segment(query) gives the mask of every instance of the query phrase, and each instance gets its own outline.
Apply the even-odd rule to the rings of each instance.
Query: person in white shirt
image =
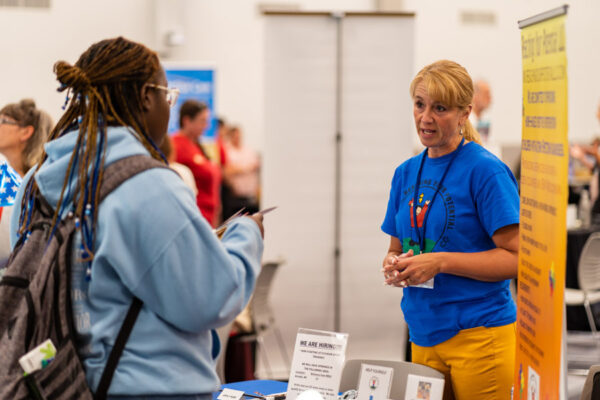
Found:
[[[225,145],[227,157],[227,163],[225,164],[224,173],[225,181],[231,191],[232,195],[228,202],[229,203],[228,210],[223,209],[223,217],[234,213],[241,208],[245,206],[247,212],[252,213],[258,211],[259,202],[258,198],[259,192],[259,176],[260,160],[258,154],[252,149],[244,145],[242,141],[242,133],[240,128],[236,126],[232,126],[228,131],[227,140]]]
[[[492,99],[490,86],[486,80],[478,80],[473,83],[474,91],[472,103],[472,111],[470,115],[470,120],[472,124],[476,129],[480,135],[484,144],[487,140],[489,135],[489,130],[490,126],[489,121],[483,118],[484,111],[488,109],[491,104]]]
[[[469,118],[470,122],[480,135],[483,146],[495,155],[501,157],[499,144],[491,137],[491,124],[485,113],[489,108],[492,102],[491,88],[489,84],[486,80],[480,79],[475,81],[473,86],[474,90],[472,105],[472,111]]]

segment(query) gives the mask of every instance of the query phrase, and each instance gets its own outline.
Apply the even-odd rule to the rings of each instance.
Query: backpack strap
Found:
[[[105,400],[115,371],[122,353],[141,309],[143,303],[139,298],[135,297],[134,298],[123,323],[119,332],[114,346],[109,356],[94,397],[97,400]]]
[[[151,168],[169,168],[165,164],[146,155],[135,155],[117,161],[111,164],[105,169],[103,181],[100,190],[100,202],[121,184],[139,173]],[[120,329],[113,348],[110,353],[102,375],[94,398],[97,400],[102,400],[106,399],[111,382],[124,348],[131,333],[143,304],[139,298],[134,297],[123,323]]]
[[[100,202],[123,182],[139,173],[151,168],[165,168],[169,169],[165,163],[157,160],[147,155],[140,154],[138,155],[130,156],[116,161],[105,168],[103,179],[100,190]]]

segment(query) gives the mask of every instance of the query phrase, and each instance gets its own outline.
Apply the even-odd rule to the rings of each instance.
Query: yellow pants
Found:
[[[496,399],[500,400],[509,399],[513,382],[516,334],[515,333],[515,323],[503,326],[489,328],[479,327],[462,330],[454,337],[440,344],[430,347],[422,347],[412,343],[412,362],[429,366],[443,373],[445,378],[444,400],[471,400]]]

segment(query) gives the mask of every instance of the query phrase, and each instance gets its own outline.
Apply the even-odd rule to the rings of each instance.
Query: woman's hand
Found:
[[[441,271],[442,265],[442,261],[440,257],[440,253],[427,253],[414,256],[412,250],[403,254],[396,259],[394,264],[384,268],[386,276],[391,276],[386,281],[387,284],[400,287],[412,286],[421,284],[431,279]]]
[[[394,254],[388,253],[388,255],[384,261],[382,272],[384,273],[385,283],[388,285],[404,287],[406,286],[406,282],[402,283],[402,280],[398,278],[405,267],[400,264],[403,259],[413,257],[413,251],[411,248],[408,252],[399,254]]]
[[[383,267],[381,271],[384,275],[385,284],[390,285],[400,286],[399,281],[396,284],[396,278],[401,271],[399,271],[397,266],[398,260],[404,258],[408,257],[412,257],[414,251],[410,250],[404,254],[403,251],[402,244],[398,238],[391,236],[390,241],[388,252],[383,262]]]
[[[264,240],[264,233],[263,218],[263,214],[259,212],[256,213],[246,217],[253,219],[256,224],[257,224],[259,228],[261,233],[261,236]]]
[[[438,252],[421,254],[414,256],[411,251],[403,254],[400,240],[392,236],[387,257],[384,261],[383,270],[386,284],[401,287],[417,285],[424,283],[439,273],[444,273],[487,282],[495,282],[515,278],[518,271],[519,225],[511,224],[499,229],[491,236],[496,248],[484,251],[471,253],[453,252]]]

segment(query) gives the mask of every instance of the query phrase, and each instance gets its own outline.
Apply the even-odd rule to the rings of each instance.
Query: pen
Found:
[[[272,207],[271,207],[261,210],[256,213],[258,213],[263,215],[276,209],[277,207],[278,206],[274,206]]]

